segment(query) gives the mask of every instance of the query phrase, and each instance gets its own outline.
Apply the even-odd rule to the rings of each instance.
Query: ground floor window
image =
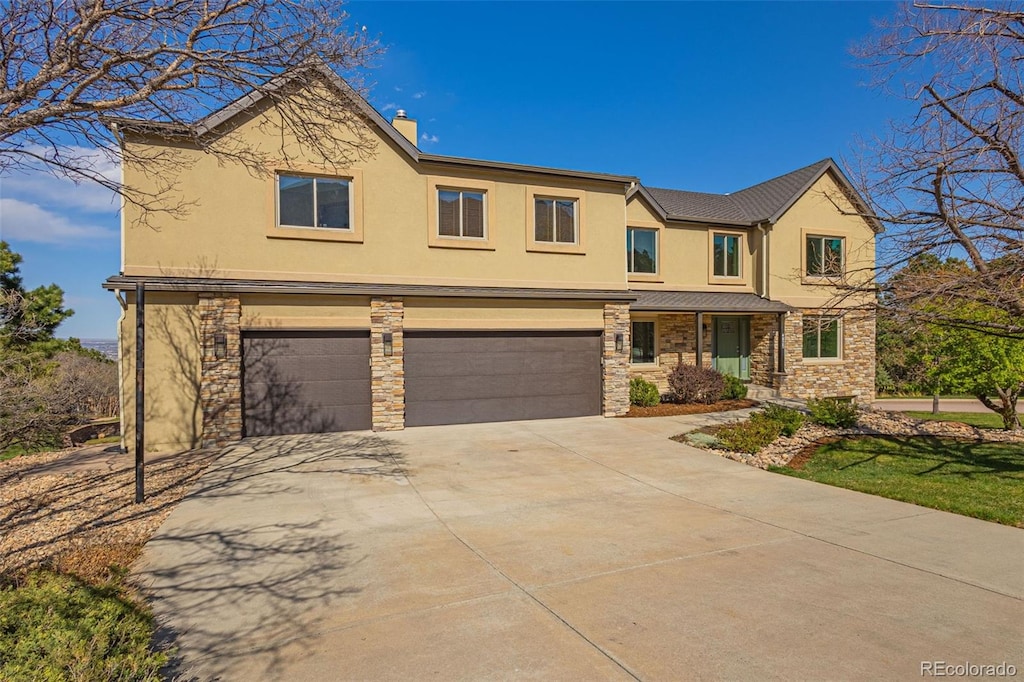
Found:
[[[803,358],[839,359],[841,346],[840,320],[834,317],[814,316],[805,316],[803,320]]]
[[[631,362],[635,364],[650,364],[655,362],[655,321],[633,321],[631,328]]]

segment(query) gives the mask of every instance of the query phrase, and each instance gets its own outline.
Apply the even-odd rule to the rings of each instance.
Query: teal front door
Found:
[[[714,316],[714,321],[712,345],[713,349],[713,366],[721,373],[744,379],[749,379],[749,318],[738,316]]]

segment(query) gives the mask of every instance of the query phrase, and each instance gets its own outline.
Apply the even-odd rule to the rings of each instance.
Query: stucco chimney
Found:
[[[417,143],[417,123],[415,119],[411,119],[407,117],[405,110],[398,109],[392,121],[392,125],[415,146]]]

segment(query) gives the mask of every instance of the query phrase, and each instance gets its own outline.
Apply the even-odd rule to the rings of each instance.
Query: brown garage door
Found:
[[[243,370],[244,429],[247,436],[345,431],[371,428],[370,344],[368,332],[349,332],[329,331],[303,332],[274,331],[246,332],[243,336]]]
[[[601,413],[601,338],[599,332],[405,332],[406,422],[407,426],[519,420],[594,415]]]

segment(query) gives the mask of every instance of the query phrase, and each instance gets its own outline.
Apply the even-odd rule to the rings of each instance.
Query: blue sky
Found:
[[[387,51],[367,74],[371,103],[390,118],[399,107],[418,120],[421,148],[427,152],[640,176],[647,185],[712,192],[734,191],[827,157],[850,158],[859,139],[883,133],[886,121],[905,112],[905,105],[863,85],[867,77],[849,54],[849,46],[872,31],[872,20],[890,13],[892,3],[427,3],[355,2],[347,5],[353,26],[379,36]],[[39,175],[0,179],[0,236],[25,257],[21,268],[27,285],[59,283],[76,315],[60,326],[59,335],[113,339],[119,310],[113,295],[100,289],[101,281],[120,270],[119,219],[114,201],[101,189]]]

